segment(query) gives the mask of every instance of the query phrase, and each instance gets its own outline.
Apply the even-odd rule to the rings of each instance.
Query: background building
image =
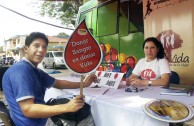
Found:
[[[27,35],[18,35],[11,37],[7,40],[5,40],[5,45],[3,50],[5,51],[5,56],[8,57],[12,57],[16,60],[18,61],[19,60],[23,57],[22,47],[25,45],[25,40]],[[47,36],[49,41],[48,47],[48,51],[63,51],[69,38],[60,38],[56,36]]]

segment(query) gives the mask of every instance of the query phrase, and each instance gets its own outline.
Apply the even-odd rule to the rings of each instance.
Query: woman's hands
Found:
[[[127,78],[126,83],[127,87],[128,86],[140,87],[147,86],[147,80],[142,80],[137,78],[133,78],[131,79]]]
[[[130,77],[126,79],[126,84],[127,86],[131,86],[138,87],[147,86],[148,82],[148,80],[142,80],[137,77],[139,76],[131,75]]]
[[[126,85],[129,86],[139,87],[144,86],[148,86],[149,82],[149,80],[142,80],[138,78],[139,77],[133,74],[128,78],[126,80]],[[152,80],[152,86],[167,86],[169,84],[170,74],[171,73],[165,73],[161,75],[161,78],[154,80]]]

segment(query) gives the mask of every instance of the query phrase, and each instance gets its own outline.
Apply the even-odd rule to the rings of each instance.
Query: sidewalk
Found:
[[[60,70],[62,69],[58,70],[57,69],[54,71],[58,71],[62,73],[58,73],[50,74],[49,75],[55,78],[60,77],[70,76],[72,73],[70,70],[66,69]]]
[[[71,71],[67,69],[56,69],[46,68],[48,69],[43,68],[42,64],[41,62],[38,66],[38,68],[42,69],[44,71],[50,75],[50,76],[55,77],[59,77],[70,76],[72,72],[73,71]]]

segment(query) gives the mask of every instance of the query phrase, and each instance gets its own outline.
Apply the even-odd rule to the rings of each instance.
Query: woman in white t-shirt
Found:
[[[131,85],[135,87],[146,86],[164,86],[168,85],[171,73],[171,72],[168,61],[165,58],[165,54],[163,46],[160,41],[153,37],[150,37],[146,39],[143,44],[144,54],[145,52],[145,58],[140,59],[136,65],[130,77],[126,79],[126,85],[129,86]]]

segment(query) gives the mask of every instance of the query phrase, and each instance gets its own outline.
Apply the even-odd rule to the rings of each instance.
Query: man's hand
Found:
[[[83,107],[85,103],[83,99],[84,99],[84,96],[82,95],[78,95],[72,99],[66,104],[67,106],[67,111],[72,112],[73,112],[77,111]]]
[[[84,82],[84,87],[88,87],[89,86],[94,82],[98,79],[97,78],[95,74],[91,74],[88,76],[87,77]]]

